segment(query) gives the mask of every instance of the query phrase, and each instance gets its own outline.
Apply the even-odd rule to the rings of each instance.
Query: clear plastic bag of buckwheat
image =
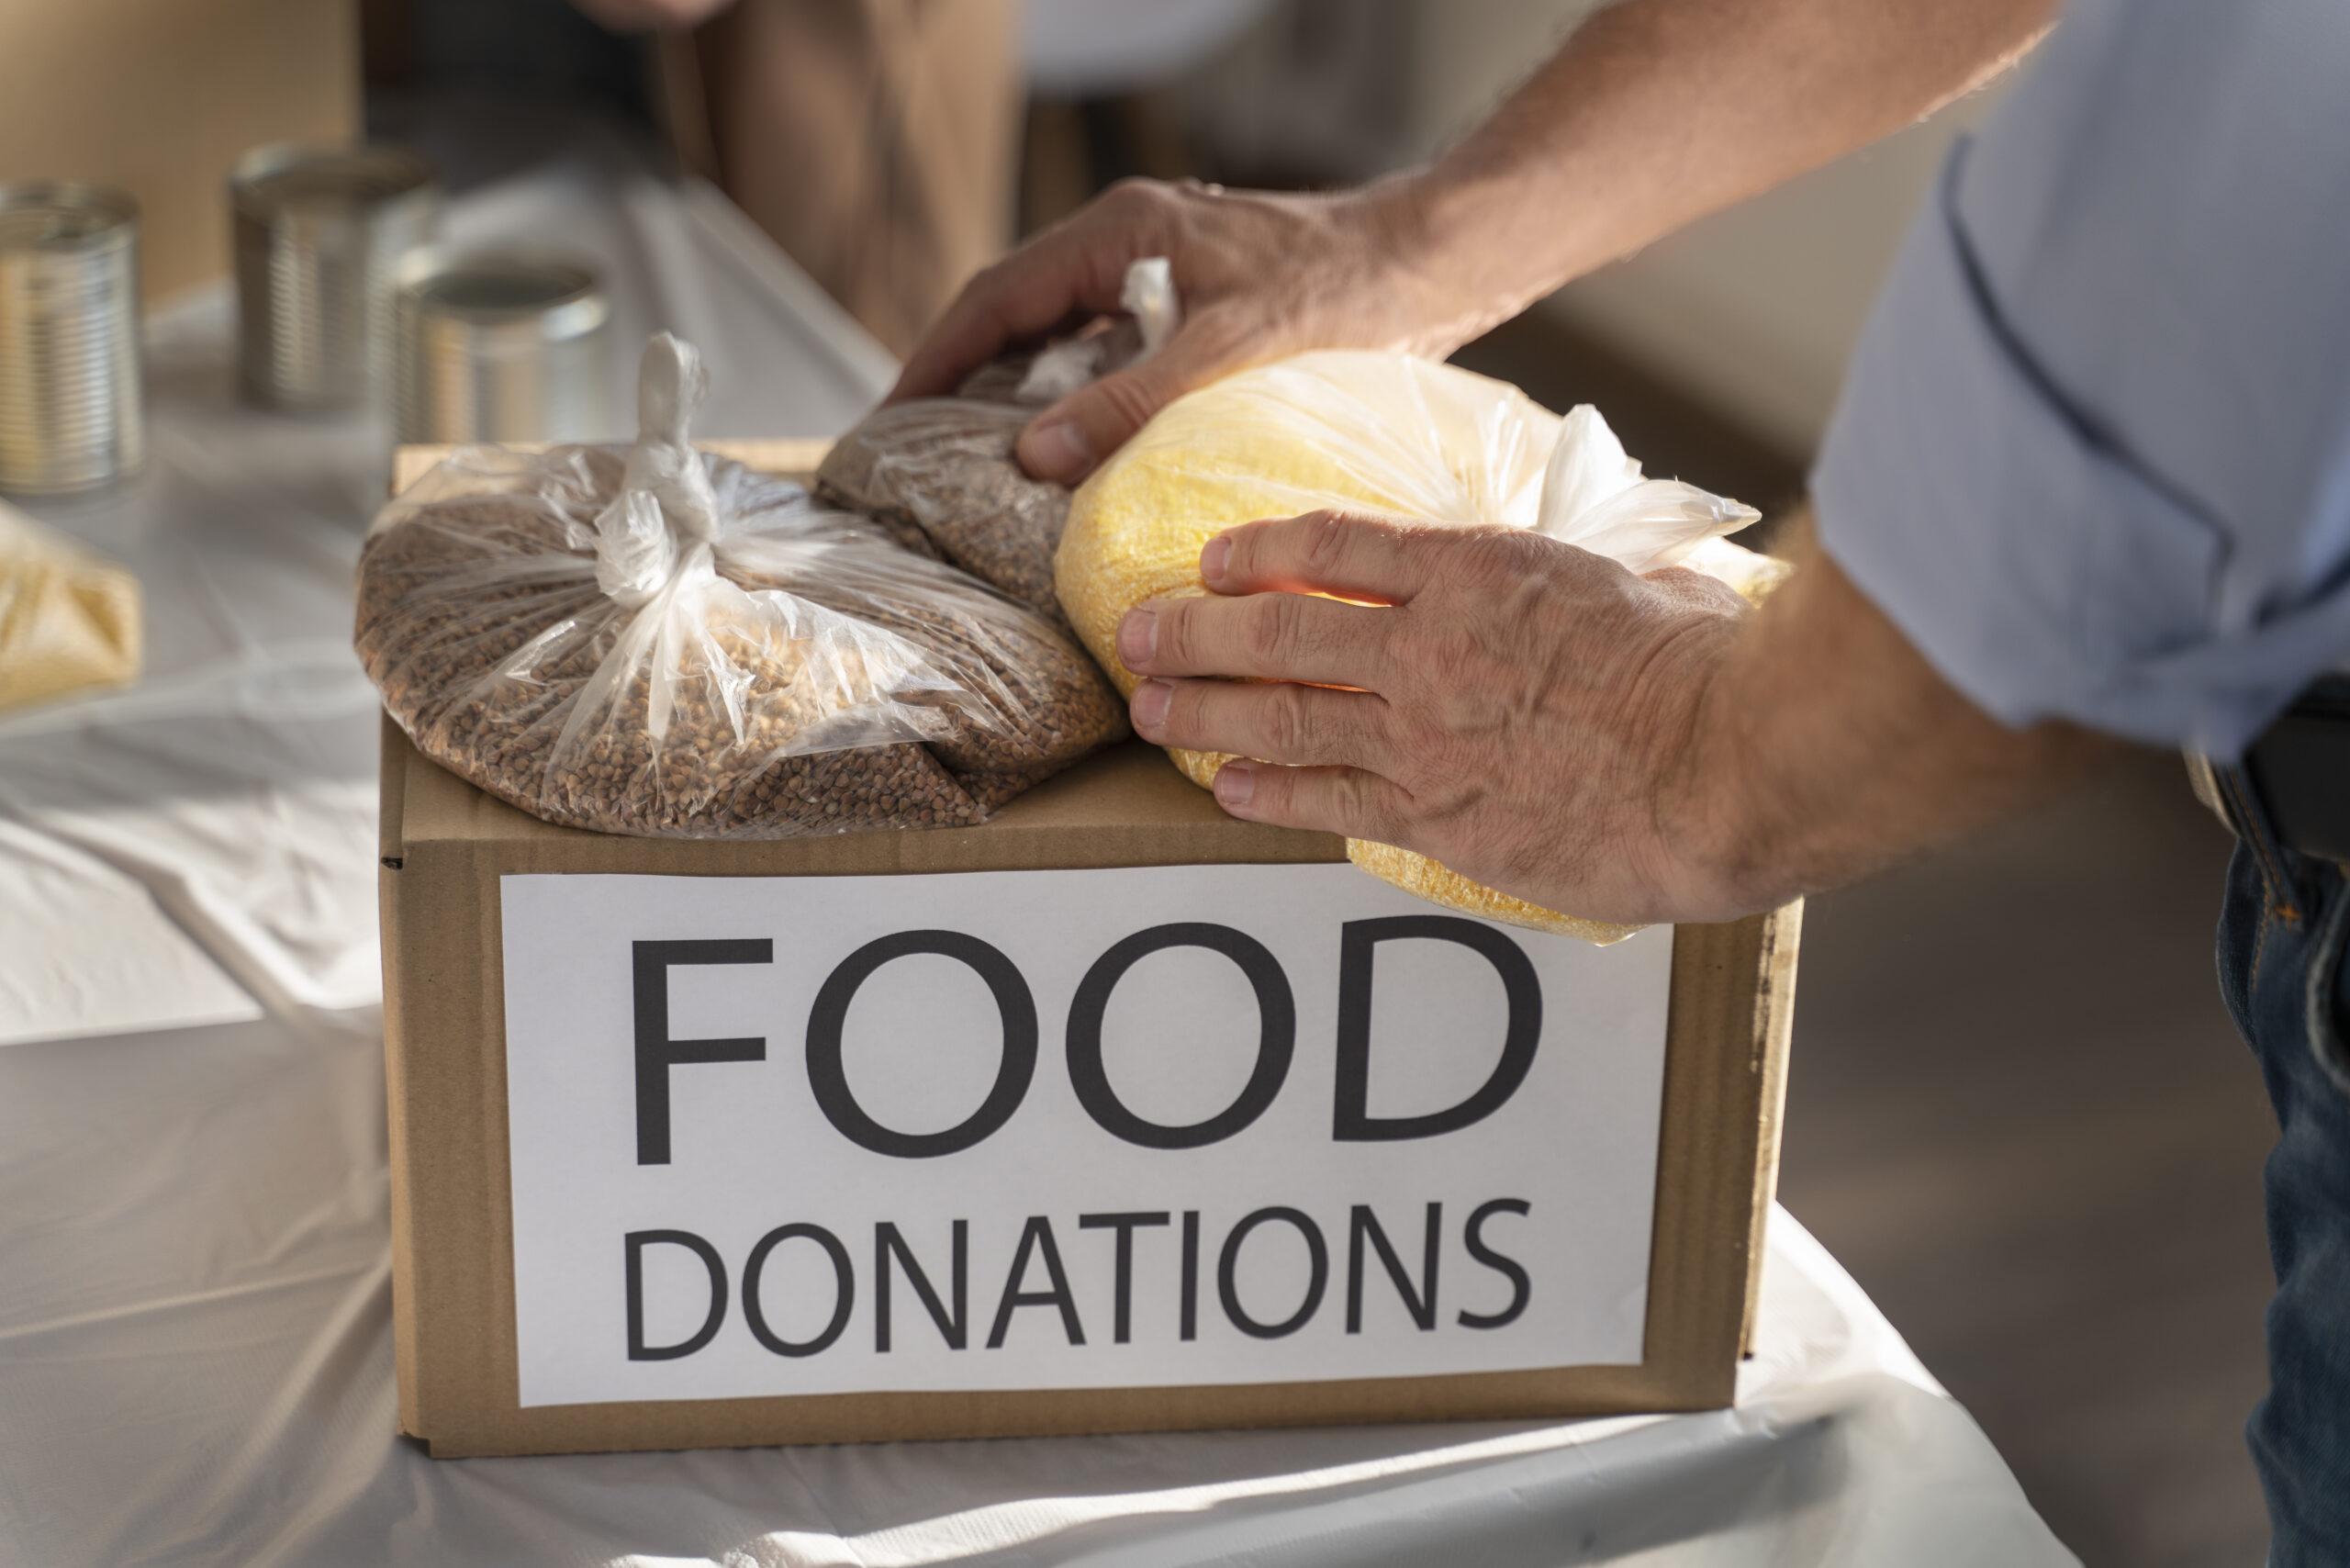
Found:
[[[655,837],[748,838],[975,823],[1018,793],[1125,731],[1123,706],[1065,632],[960,570],[905,548],[870,521],[822,507],[800,486],[693,449],[687,430],[706,386],[695,350],[665,333],[648,342],[639,382],[640,437],[632,448],[464,449],[383,510],[365,542],[359,570],[356,649],[389,711],[423,753],[494,794],[552,823]]]

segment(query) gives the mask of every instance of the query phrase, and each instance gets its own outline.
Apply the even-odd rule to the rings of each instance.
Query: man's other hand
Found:
[[[1151,255],[1169,258],[1182,323],[1158,353],[1138,364],[1109,375],[1038,413],[1020,438],[1017,455],[1036,476],[1075,484],[1174,398],[1243,367],[1323,347],[1402,350],[1440,358],[1491,322],[1471,300],[1418,267],[1426,247],[1410,181],[1399,178],[1341,195],[1279,195],[1136,180],[1122,184],[973,278],[908,363],[890,399],[947,394],[968,373],[1009,346],[1115,312],[1128,263]]]
[[[1601,556],[1522,531],[1389,522],[1326,512],[1235,528],[1203,551],[1203,573],[1217,597],[1149,601],[1128,614],[1118,631],[1120,658],[1145,680],[1130,705],[1136,730],[1153,743],[1259,760],[1228,763],[1214,780],[1218,801],[1233,815],[1403,846],[1490,886],[1594,919],[1651,920],[1697,910],[1729,914],[1676,837],[1691,791],[1687,774],[1700,701],[1749,611],[1734,591],[1683,569],[1639,577]]]

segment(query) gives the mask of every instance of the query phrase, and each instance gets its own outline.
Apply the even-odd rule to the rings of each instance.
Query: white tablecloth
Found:
[[[439,1462],[396,1436],[374,880],[375,700],[347,650],[350,566],[384,478],[387,436],[364,420],[321,425],[252,413],[229,398],[226,300],[196,300],[156,324],[152,472],[128,493],[41,513],[131,564],[150,593],[151,672],[135,689],[0,720],[0,1568],[123,1568],[129,1564],[722,1564],[1337,1563],[2069,1564],[1984,1438],[1834,1261],[1784,1212],[1773,1216],[1760,1345],[1731,1410],[1678,1417]],[[823,434],[841,429],[881,387],[887,360],[720,202],[610,158],[577,158],[469,196],[453,215],[460,233],[561,238],[603,260],[630,338],[657,323],[699,338],[713,363],[711,434]]]

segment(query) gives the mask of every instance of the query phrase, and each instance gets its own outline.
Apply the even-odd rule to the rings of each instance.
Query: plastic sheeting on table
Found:
[[[350,562],[383,481],[386,436],[361,424],[297,424],[229,401],[226,311],[216,298],[174,314],[157,333],[154,470],[131,492],[46,514],[132,565],[151,597],[151,674],[131,691],[0,720],[0,1037],[27,1041],[0,1049],[0,1568],[122,1568],[126,1565],[578,1564],[821,1568],[888,1564],[1559,1563],[2023,1565],[2069,1563],[1991,1448],[1830,1258],[1784,1214],[1772,1227],[1759,1343],[1732,1410],[1668,1417],[436,1462],[395,1434],[382,1068],[374,991],[374,700],[347,650]],[[743,234],[712,241],[706,200],[591,161],[467,196],[462,222],[500,210],[550,236],[646,233],[638,268],[614,274],[637,321],[659,321],[662,297],[720,298],[742,409],[800,409],[741,433],[842,429],[880,388],[843,370],[866,351],[809,299],[779,256],[742,258]]]

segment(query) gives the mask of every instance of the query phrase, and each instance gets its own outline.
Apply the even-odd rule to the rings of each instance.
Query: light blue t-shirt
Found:
[[[1986,128],[1955,149],[1871,314],[1812,479],[1825,549],[1946,678],[1988,712],[2014,725],[2054,716],[2121,735],[2233,756],[2313,676],[2350,660],[2350,5],[2341,0],[2077,0]]]

